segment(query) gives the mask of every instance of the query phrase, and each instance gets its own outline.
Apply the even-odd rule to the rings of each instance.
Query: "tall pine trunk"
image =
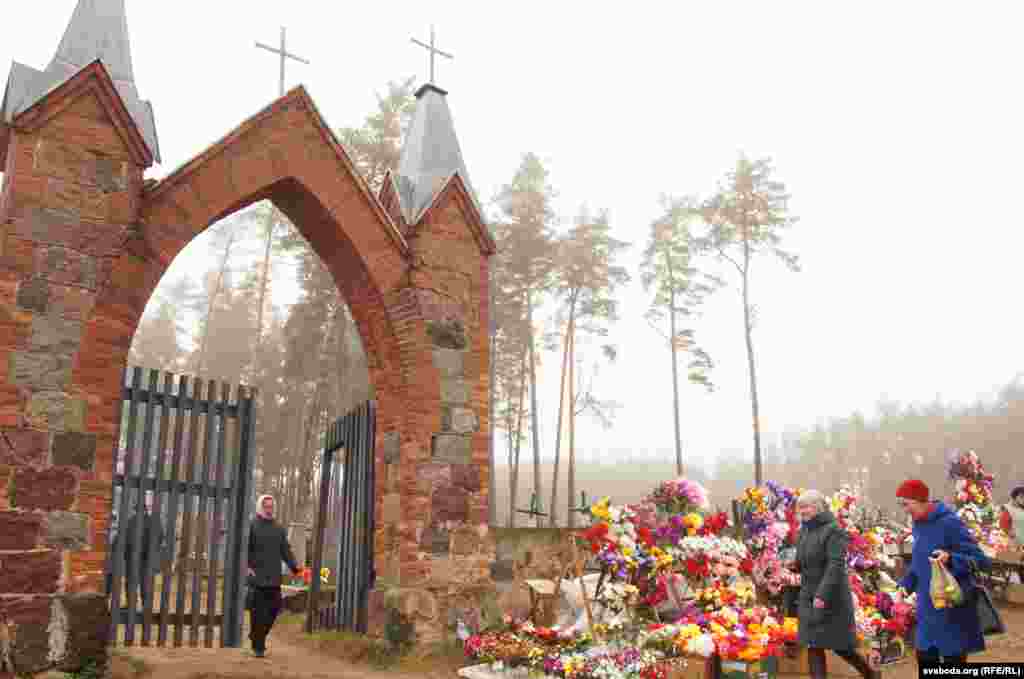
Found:
[[[541,476],[539,415],[537,391],[534,327],[532,317],[532,295],[527,291],[527,308],[529,367],[531,408],[530,412],[531,422],[533,457],[534,489],[537,498],[542,498]],[[542,517],[536,516],[535,523],[538,528],[542,526]]]
[[[497,519],[496,486],[496,469],[494,431],[496,367],[495,355],[497,326],[494,315],[494,298],[495,294],[494,273],[491,269],[489,277],[488,313],[490,338],[489,347],[489,392],[488,415],[488,443],[490,467],[488,494],[488,513],[490,525],[496,525]]]
[[[568,462],[567,518],[569,528],[575,528],[575,514],[573,505],[576,491],[575,480],[575,429],[576,407],[575,370],[575,338],[573,333],[569,338],[569,394],[568,399],[569,403]]]
[[[523,410],[525,403],[526,382],[525,371],[527,354],[524,352],[520,375],[520,390],[516,415],[516,422],[514,428],[515,434],[512,443],[513,452],[510,467],[510,488],[509,509],[510,513],[508,523],[509,527],[515,527],[516,509],[518,491],[520,454],[522,441]]]
[[[565,383],[567,375],[568,361],[571,338],[574,334],[575,312],[575,294],[573,294],[570,303],[569,317],[566,337],[564,343],[563,358],[560,382],[560,393],[556,433],[555,451],[552,486],[551,493],[549,525],[553,528],[556,524],[558,485],[562,431],[565,403]]]
[[[742,275],[742,295],[744,315],[744,324],[751,398],[755,470],[755,486],[761,486],[763,481],[763,467],[761,445],[761,437],[759,415],[759,408],[752,331],[751,311],[749,297],[749,281],[750,249],[748,233],[745,227],[743,234],[744,240],[744,263]]]
[[[209,298],[207,315],[198,355],[196,372],[198,376],[202,376],[205,366],[205,359],[210,331],[214,315],[215,303],[221,292],[232,246],[237,232],[232,228],[225,246],[214,289]]]
[[[681,440],[679,390],[677,356],[676,298],[675,286],[671,285],[669,317],[670,323],[670,342],[672,369],[673,391],[673,409],[677,475],[681,478],[684,473]],[[666,247],[665,258],[670,280],[674,280],[671,259]]]
[[[256,345],[257,349],[257,356],[259,356],[259,350],[262,345],[264,318],[264,312],[266,296],[269,283],[269,268],[275,223],[274,216],[274,208],[272,204],[268,211],[265,224],[266,234],[266,239],[261,276],[260,290],[257,317]]]

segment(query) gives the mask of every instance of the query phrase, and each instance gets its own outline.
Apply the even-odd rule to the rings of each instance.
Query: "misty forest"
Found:
[[[757,371],[760,359],[755,332],[760,297],[752,271],[767,265],[800,274],[801,260],[787,248],[786,234],[799,217],[790,212],[787,187],[776,177],[771,159],[738,157],[734,168],[706,195],[682,192],[663,198],[659,218],[645,226],[644,239],[628,243],[612,237],[608,212],[584,206],[566,220],[552,206],[558,191],[540,157],[525,151],[497,195],[480,197],[500,251],[492,261],[492,523],[500,525],[574,525],[582,501],[611,494],[617,504],[640,500],[659,479],[685,475],[706,485],[712,498],[737,498],[748,485],[769,479],[798,488],[813,485],[826,492],[851,484],[881,510],[890,510],[898,480],[914,475],[939,488],[945,483],[949,450],[975,448],[984,452],[986,465],[998,480],[1024,477],[1016,443],[1024,433],[1024,384],[1010,374],[997,398],[966,405],[946,402],[904,403],[880,399],[875,411],[822,420],[769,436],[760,430]],[[256,490],[277,494],[283,520],[310,521],[316,504],[319,454],[324,430],[333,419],[373,396],[358,331],[328,271],[293,225],[267,201],[230,215],[196,238],[163,278],[135,335],[129,364],[257,387]],[[640,281],[649,301],[644,320],[664,341],[663,366],[672,373],[672,392],[649,396],[673,402],[673,421],[656,423],[661,439],[674,441],[674,455],[654,454],[642,447],[599,458],[578,459],[577,423],[584,419],[601,427],[614,427],[618,402],[601,382],[602,368],[631,348],[609,342],[609,330],[620,318],[619,292],[631,281]],[[744,364],[749,381],[750,448],[706,460],[689,457],[679,395],[685,390],[714,390],[716,360]],[[351,157],[375,192],[398,162],[403,133],[414,109],[413,79],[388,83],[361,127],[336,131]],[[702,342],[697,329],[707,299],[732,295],[746,353],[726,356]],[[542,431],[540,413],[557,413],[555,431]],[[623,253],[640,251],[640,267],[626,267]],[[183,260],[204,262],[205,270],[187,267]],[[529,506],[540,509],[544,518],[522,513]]]

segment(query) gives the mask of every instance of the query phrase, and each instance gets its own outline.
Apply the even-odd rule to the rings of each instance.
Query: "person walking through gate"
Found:
[[[992,565],[962,520],[943,502],[931,500],[928,485],[916,479],[901,483],[896,493],[897,501],[913,520],[913,546],[910,564],[899,584],[905,591],[917,593],[917,616],[916,649],[918,664],[933,664],[938,662],[965,663],[968,654],[984,651],[985,643],[976,607],[970,604],[936,609],[930,595],[932,560],[943,563],[962,588],[965,603],[974,601],[975,582],[971,566],[987,571]]]
[[[250,620],[250,636],[253,656],[260,658],[265,656],[267,638],[283,605],[281,588],[282,582],[281,562],[285,563],[294,575],[298,575],[300,570],[286,536],[285,529],[274,521],[274,498],[269,495],[263,495],[258,499],[256,516],[251,524],[248,548],[248,572]]]
[[[826,650],[831,650],[856,669],[864,679],[878,679],[880,674],[867,659],[856,651],[857,646],[854,604],[847,573],[847,552],[849,536],[837,523],[822,493],[809,489],[798,498],[796,510],[802,522],[797,545],[796,560],[786,565],[801,574],[798,602],[799,642],[807,648],[810,675],[814,679],[825,679],[827,675]]]
[[[143,610],[152,605],[153,577],[158,572],[163,562],[165,535],[162,523],[159,517],[154,511],[154,495],[152,491],[145,491],[141,509],[127,519],[119,528],[118,535],[124,544],[125,573],[124,580],[126,590],[132,566],[136,525],[141,514],[143,523],[142,528],[138,571],[135,575],[138,585],[141,600],[139,608]],[[151,535],[153,539],[154,551],[154,561],[150,563],[150,545]]]

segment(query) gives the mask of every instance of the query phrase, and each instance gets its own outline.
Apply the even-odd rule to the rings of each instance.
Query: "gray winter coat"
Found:
[[[847,571],[847,549],[850,536],[837,524],[833,515],[827,511],[819,514],[804,524],[800,531],[797,549],[797,566],[801,575],[801,587],[799,597],[799,639],[801,644],[810,647],[837,650],[853,650],[856,644],[855,618]],[[816,609],[813,603],[816,596],[826,603],[823,609]]]

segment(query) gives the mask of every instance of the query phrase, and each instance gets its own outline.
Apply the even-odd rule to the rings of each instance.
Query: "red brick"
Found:
[[[13,471],[11,467],[0,465],[0,510],[5,510],[9,509],[9,505],[7,496],[8,486]]]
[[[11,429],[3,429],[3,434],[6,440],[0,440],[0,465],[18,466],[22,465],[37,466],[46,463],[49,450],[49,436],[47,432],[23,428]]]
[[[66,110],[74,115],[97,121],[110,123],[110,118],[104,106],[94,94],[91,92],[77,98]]]
[[[50,313],[56,314],[72,320],[87,320],[95,304],[96,293],[80,287],[55,284],[50,285],[50,292],[49,309]]]
[[[30,551],[2,554],[4,578],[3,584],[4,594],[51,594],[57,592],[60,579],[63,569],[63,559],[60,551],[50,550],[36,550]]]
[[[10,310],[2,309],[0,313],[0,350],[18,350],[26,348],[31,334],[31,312],[20,310]]]
[[[33,242],[13,235],[8,235],[4,245],[2,258],[0,264],[11,271],[17,273],[21,277],[31,276],[35,271],[35,246]]]
[[[37,547],[42,530],[42,514],[8,510],[0,512],[0,551],[18,551],[31,550]]]
[[[76,498],[77,480],[76,474],[72,469],[54,467],[43,469],[22,467],[15,469],[13,481],[13,505],[23,509],[70,510]]]
[[[22,415],[26,402],[26,397],[22,390],[6,383],[0,384],[0,427],[15,427],[21,424]]]
[[[109,120],[103,121],[68,113],[64,113],[51,120],[45,127],[43,131],[44,136],[48,138],[60,139],[65,142],[88,150],[128,161],[131,157],[126,145],[118,131]]]

